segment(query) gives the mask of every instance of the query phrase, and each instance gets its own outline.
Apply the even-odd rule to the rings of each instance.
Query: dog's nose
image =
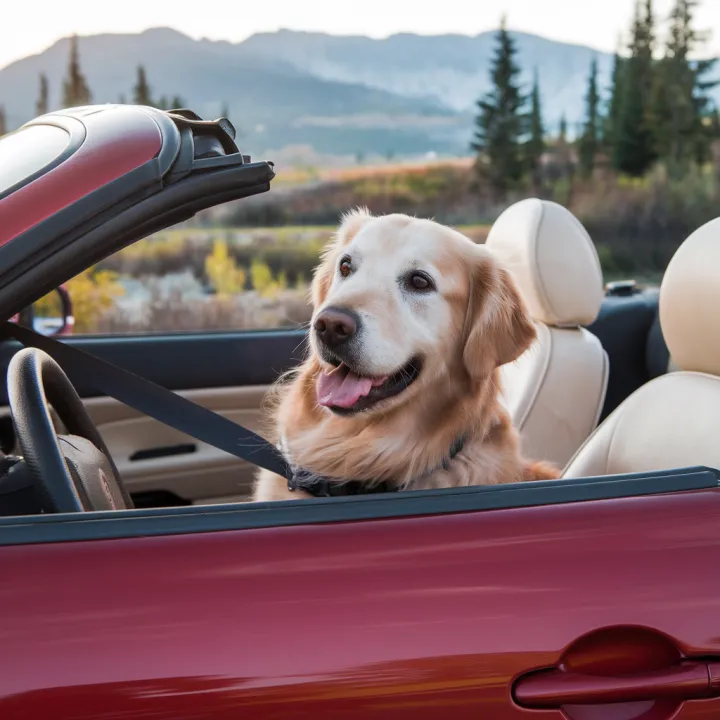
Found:
[[[326,308],[317,317],[314,323],[314,329],[320,341],[330,348],[336,348],[350,340],[356,334],[358,326],[358,321],[352,312],[347,310],[336,308]]]

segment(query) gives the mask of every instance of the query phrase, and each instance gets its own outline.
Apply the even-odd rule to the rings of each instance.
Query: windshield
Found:
[[[0,138],[0,197],[15,186],[27,180],[59,157],[67,148],[71,139],[70,134],[60,127],[48,125],[32,125]]]

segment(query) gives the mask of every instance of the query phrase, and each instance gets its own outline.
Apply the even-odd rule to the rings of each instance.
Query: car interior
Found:
[[[715,381],[688,371],[720,372],[720,366],[711,362],[713,348],[694,339],[692,318],[704,318],[705,328],[712,328],[712,309],[718,299],[712,286],[696,292],[697,303],[690,302],[688,288],[698,288],[697,271],[708,268],[706,247],[718,226],[706,226],[684,244],[666,277],[660,294],[624,283],[603,289],[597,254],[586,232],[571,213],[554,204],[534,199],[513,205],[496,221],[487,242],[514,271],[538,328],[538,341],[515,365],[503,369],[506,402],[519,428],[525,451],[566,466],[565,478],[704,464],[717,467],[712,454],[697,451],[698,439],[688,438],[674,456],[668,449],[682,443],[664,444],[665,455],[654,450],[661,413],[651,412],[652,424],[642,419],[643,397],[654,398],[667,383],[680,404]],[[248,500],[256,467],[205,442],[199,441],[112,398],[94,395],[81,381],[74,383],[79,394],[53,370],[48,372],[56,392],[49,413],[72,472],[82,477],[83,465],[92,462],[76,437],[90,438],[111,460],[102,466],[105,478],[122,477],[123,483],[92,484],[102,509],[132,506],[122,499],[125,492],[136,508],[241,503]],[[72,338],[72,344],[145,376],[157,375],[158,359],[180,371],[180,377],[162,384],[198,404],[262,435],[263,404],[270,381],[300,359],[303,331],[280,331],[267,333],[201,334],[195,338],[157,337],[142,340],[118,337]],[[8,375],[8,398],[16,397],[15,407],[26,406],[28,393],[37,392],[37,380],[47,360],[7,342],[0,346],[0,368],[15,363]],[[19,433],[37,433],[37,420],[18,423],[17,410],[13,421],[8,403],[0,406],[0,447],[9,458],[21,453]],[[206,346],[207,386],[200,386],[183,364],[190,363],[196,370],[197,355],[179,353],[177,343],[191,340]],[[696,398],[687,413],[668,409],[668,417],[681,424],[684,437],[698,426],[696,408],[706,408],[700,417],[711,418],[714,403]],[[639,442],[618,441],[612,428],[632,422],[633,431],[622,438],[638,437]],[[244,373],[238,362],[238,342],[253,361],[252,372]],[[674,362],[684,371],[664,378],[671,366],[665,337],[671,338]],[[597,424],[620,405],[618,412],[594,434]],[[643,462],[629,455],[626,446],[646,455]],[[659,375],[664,377],[630,397],[633,392]],[[216,349],[223,341],[226,353],[219,362]],[[16,514],[9,504],[0,514]],[[235,374],[236,385],[222,381]],[[20,368],[16,355],[24,356]]]
[[[274,174],[271,163],[254,163],[237,148],[234,129],[226,120],[204,121],[189,110],[165,113],[122,106],[68,110],[51,120],[72,140],[78,127],[101,128],[107,134],[134,127],[163,140],[160,155],[113,183],[81,197],[66,213],[67,236],[61,249],[54,216],[25,232],[22,245],[4,244],[3,298],[17,296],[11,311],[20,313],[20,324],[5,326],[5,339],[0,335],[0,394],[0,515],[131,507],[149,509],[246,503],[251,492],[257,458],[278,452],[259,439],[265,429],[263,407],[270,384],[301,360],[306,336],[304,329],[244,330],[136,335],[71,335],[47,347],[50,358],[16,334],[29,326],[22,306],[66,280],[72,262],[75,273],[113,252],[215,205],[268,190]],[[537,328],[537,341],[519,360],[501,369],[504,400],[519,431],[525,455],[564,466],[566,478],[703,465],[719,467],[700,430],[715,417],[712,403],[701,398],[720,368],[713,323],[717,297],[712,237],[718,233],[718,222],[707,224],[686,241],[671,264],[661,289],[638,287],[632,280],[604,284],[597,252],[585,228],[567,209],[549,201],[530,199],[512,205],[495,221],[486,242],[514,274]],[[235,452],[235,448],[215,442],[212,432],[190,432],[166,413],[157,414],[98,385],[94,367],[72,362],[57,364],[59,348],[83,352],[154,384],[170,406],[176,401],[204,409],[209,426],[219,417],[248,429],[258,455]],[[48,159],[36,148],[31,165],[23,164],[15,188],[43,175]],[[84,130],[57,158],[58,148],[51,144],[52,164],[83,155]],[[656,453],[654,438],[663,436],[665,422],[678,430]],[[88,231],[81,218],[101,211],[105,218]],[[55,497],[49,497],[45,486],[50,475],[62,478]],[[647,403],[659,406],[661,393],[671,398],[662,411],[648,412]],[[68,240],[73,237],[86,248],[76,258]],[[35,127],[31,122],[13,142]],[[16,222],[25,222],[24,214],[16,211]],[[14,201],[13,186],[3,191]]]

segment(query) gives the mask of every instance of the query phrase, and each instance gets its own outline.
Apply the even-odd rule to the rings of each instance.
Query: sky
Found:
[[[612,51],[616,46],[618,35],[629,27],[635,0],[480,0],[472,3],[467,0],[444,0],[440,2],[409,0],[364,0],[357,2],[326,0],[217,0],[207,4],[207,12],[201,12],[198,5],[191,13],[180,9],[183,3],[176,0],[123,0],[118,3],[100,0],[21,0],[3,12],[3,21],[0,25],[0,68],[22,57],[41,52],[60,38],[75,33],[82,35],[112,32],[131,33],[154,27],[169,26],[193,37],[239,41],[256,32],[272,32],[281,28],[325,32],[341,35],[359,34],[380,38],[399,32],[410,32],[426,35],[457,33],[473,35],[496,27],[502,14],[507,14],[509,28],[535,33],[553,39],[587,45],[599,49]],[[697,27],[716,30],[707,47],[709,52],[720,56],[720,0],[702,0],[697,13]],[[674,0],[655,0],[656,11],[659,18],[666,17]]]

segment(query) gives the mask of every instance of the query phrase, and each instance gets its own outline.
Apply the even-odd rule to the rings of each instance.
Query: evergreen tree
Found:
[[[49,89],[47,77],[44,73],[41,73],[39,77],[39,95],[36,104],[36,116],[42,116],[49,112]]]
[[[156,105],[157,108],[165,111],[181,109],[185,106],[184,100],[180,96],[176,95],[169,99],[166,95],[162,95]]]
[[[544,128],[543,124],[540,91],[537,70],[534,75],[533,89],[531,95],[531,109],[529,119],[529,136],[525,146],[525,154],[527,166],[535,186],[539,185],[540,180],[539,175],[539,166],[541,158],[545,150]]]
[[[683,175],[691,162],[701,163],[707,160],[712,139],[711,118],[713,106],[707,92],[718,83],[705,80],[705,76],[713,67],[715,61],[691,61],[690,57],[704,37],[693,28],[693,12],[697,5],[697,0],[676,0],[671,14],[669,38],[664,56],[659,64],[654,84],[649,117],[654,139],[656,153],[666,161],[672,174]]]
[[[76,35],[71,38],[70,45],[70,55],[68,71],[68,75],[63,85],[63,107],[68,108],[82,106],[90,104],[91,100],[91,94],[86,80],[80,68],[79,60],[78,39]]]
[[[126,98],[125,94],[120,94],[118,100],[118,104],[126,104]]]
[[[652,0],[646,0],[644,16],[639,2],[637,6],[630,45],[630,55],[624,62],[621,87],[621,103],[618,111],[617,126],[613,139],[613,164],[618,171],[633,176],[641,176],[647,172],[657,158],[654,146],[654,140],[648,121],[651,92],[654,76],[653,50],[654,46],[654,17],[652,9]]]
[[[587,178],[591,176],[594,169],[596,156],[600,146],[600,135],[601,119],[599,109],[600,100],[598,90],[597,78],[598,72],[597,59],[593,58],[591,66],[586,97],[586,117],[579,143],[579,157],[581,174]]]
[[[620,51],[617,51],[614,56],[611,84],[609,91],[609,98],[605,120],[603,124],[603,132],[602,143],[606,151],[610,151],[614,148],[619,126],[620,111],[623,95],[623,77],[625,65],[625,59],[621,56]]]
[[[559,125],[558,138],[558,142],[562,144],[567,144],[567,121],[566,116],[564,113],[561,117]]]
[[[151,96],[151,90],[148,84],[145,69],[143,65],[139,65],[137,68],[137,77],[136,84],[133,89],[133,101],[135,105],[153,106],[153,102]]]
[[[715,107],[710,114],[709,129],[709,135],[711,142],[720,139],[720,109]]]
[[[7,126],[5,110],[3,105],[0,105],[0,138],[8,132]]]
[[[515,60],[516,52],[515,44],[508,32],[504,17],[495,38],[496,46],[491,68],[492,90],[477,103],[478,109],[475,133],[472,148],[477,155],[476,172],[483,178],[487,177],[492,188],[498,193],[503,193],[522,179],[524,169],[520,143],[523,132],[523,109],[525,100],[520,91],[519,82],[520,70]]]
[[[225,118],[230,119],[230,110],[227,102],[224,102],[221,108],[220,115],[220,117],[224,117]]]

